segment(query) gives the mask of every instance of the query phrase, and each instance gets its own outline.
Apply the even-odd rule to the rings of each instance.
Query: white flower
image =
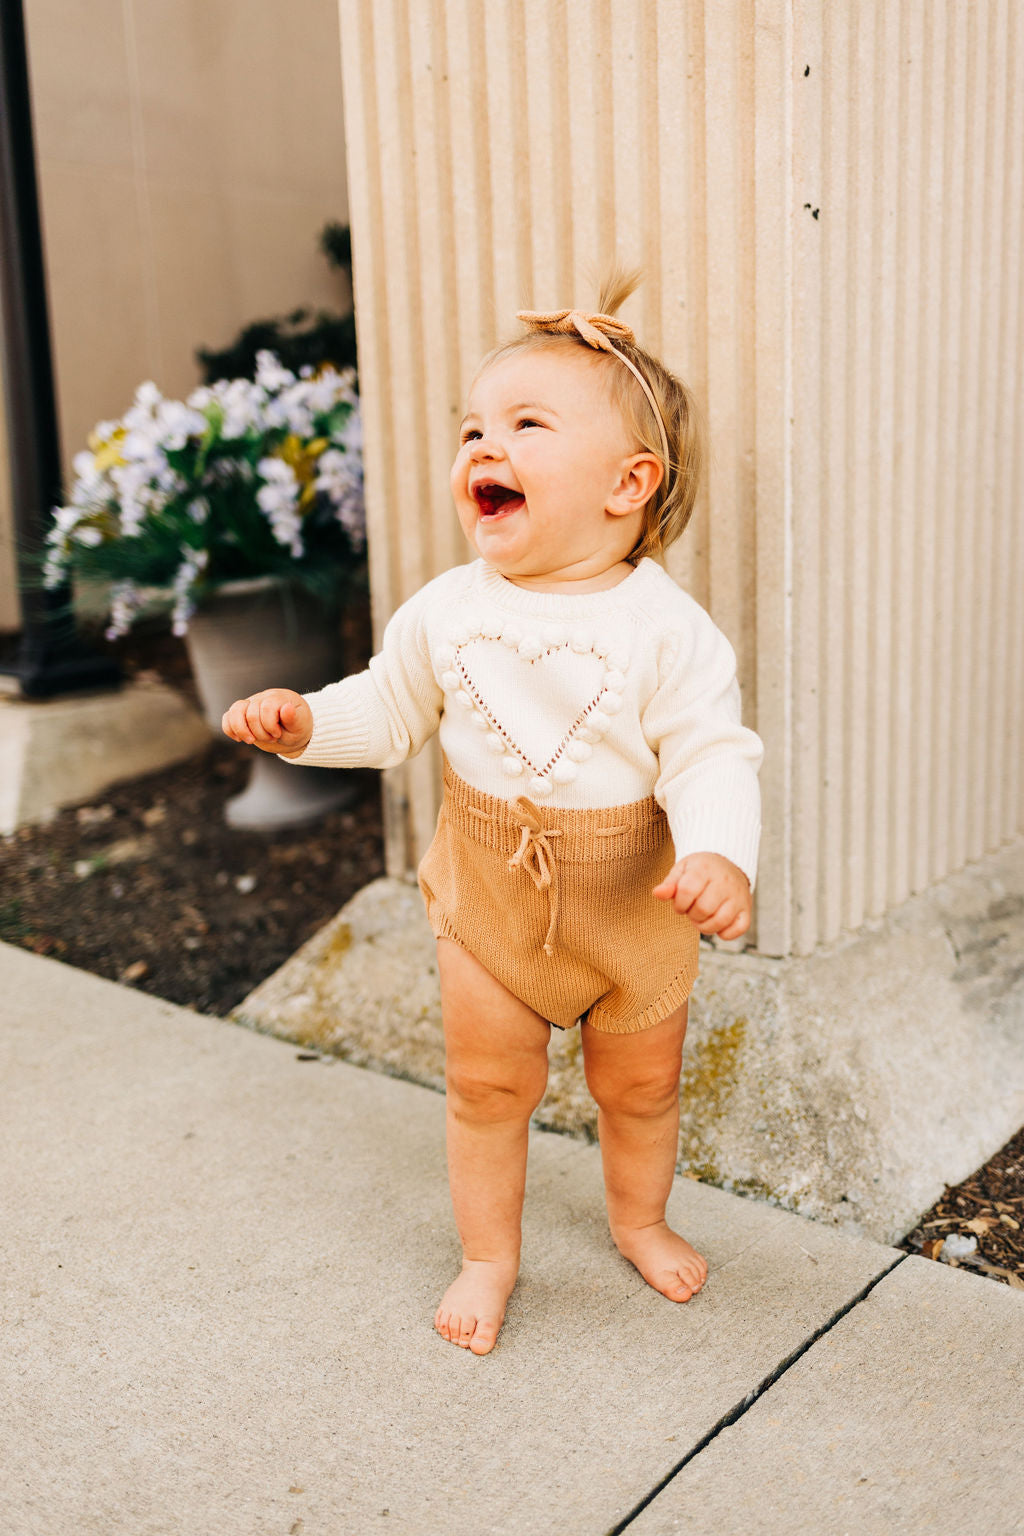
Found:
[[[192,409],[178,401],[165,401],[161,407],[158,420],[163,435],[162,442],[163,449],[178,450],[184,447],[190,436],[202,437],[208,426],[207,418],[200,412]]]
[[[144,604],[144,598],[132,580],[123,580],[112,585],[110,592],[110,624],[105,632],[107,640],[114,640],[128,631],[135,615]]]
[[[79,509],[72,507],[65,508],[57,507],[53,509],[54,523],[54,528],[47,537],[54,539],[56,535],[63,535],[71,531],[79,521],[81,515]]]
[[[94,483],[102,480],[102,473],[96,466],[94,454],[88,450],[82,450],[74,456],[72,463],[77,477],[84,482]]]
[[[328,496],[334,507],[336,517],[348,534],[354,549],[361,550],[365,542],[365,513],[363,493],[363,463],[357,453],[345,452],[338,448],[328,448],[319,458],[315,488]],[[356,436],[359,431],[358,416],[354,413],[356,424]],[[351,416],[344,426],[348,427],[353,418]]]
[[[282,389],[295,382],[296,375],[282,365],[274,352],[264,348],[257,353],[257,367],[256,382],[268,390],[277,390]]]
[[[172,616],[172,633],[180,638],[187,632],[188,622],[194,613],[196,605],[193,593],[193,588],[196,578],[207,567],[209,555],[206,550],[187,550],[184,558],[173,579],[173,590],[175,594],[175,600]]]
[[[163,399],[162,393],[153,381],[146,381],[137,387],[135,395],[136,406],[145,411],[153,412]]]
[[[151,489],[148,465],[131,462],[123,466],[115,466],[111,472],[111,477],[117,489],[121,534],[131,537],[139,534],[148,512],[159,506],[159,499],[149,494]]]
[[[299,483],[291,466],[280,458],[269,457],[259,461],[257,468],[265,483],[257,491],[257,502],[267,515],[274,535],[278,542],[289,547],[291,554],[297,558],[302,556],[301,521],[297,508],[300,490]]]

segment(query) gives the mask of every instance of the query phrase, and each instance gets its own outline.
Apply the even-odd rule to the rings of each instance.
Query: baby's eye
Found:
[[[543,424],[532,418],[524,418],[519,419],[517,422],[517,428],[526,427],[539,427]]]
[[[468,428],[463,430],[460,436],[460,444],[464,445],[469,442],[480,438],[481,434],[478,429],[470,429]]]

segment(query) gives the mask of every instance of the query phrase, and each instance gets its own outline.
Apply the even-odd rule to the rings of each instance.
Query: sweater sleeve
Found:
[[[735,652],[727,639],[703,610],[694,605],[692,621],[685,632],[676,632],[659,657],[659,683],[642,717],[645,738],[659,759],[659,775],[654,788],[655,797],[668,816],[677,860],[696,852],[715,852],[734,862],[755,883],[760,831],[760,794],[757,776],[764,748],[758,735],[741,724]]]
[[[313,715],[312,735],[303,753],[285,760],[299,766],[391,768],[417,753],[438,727],[444,698],[432,668],[425,625],[427,606],[422,590],[396,611],[385,628],[381,649],[371,660],[367,669],[305,696]]]

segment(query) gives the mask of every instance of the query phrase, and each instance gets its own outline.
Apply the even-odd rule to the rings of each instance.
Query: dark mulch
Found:
[[[304,829],[268,835],[229,830],[222,817],[224,801],[243,787],[248,773],[248,751],[226,741],[185,765],[110,790],[93,804],[61,813],[52,823],[0,839],[0,938],[205,1013],[223,1016],[281,964],[367,882],[383,873],[379,776],[374,771],[348,774],[356,796],[350,807]],[[942,1196],[902,1241],[902,1248],[936,1260],[949,1235],[978,1240],[975,1252],[953,1263],[1024,1290],[1024,1129],[982,1168]],[[118,653],[128,674],[152,670],[186,692],[193,690],[184,646],[158,628],[119,642]],[[365,618],[353,641],[356,654],[368,639]]]
[[[23,829],[0,843],[0,938],[208,1014],[225,1015],[321,927],[361,886],[382,873],[379,775],[349,774],[357,793],[350,808],[330,814],[315,826],[274,834],[238,832],[223,823],[223,801],[244,787],[249,766],[228,742],[181,766],[111,789],[94,805],[63,812],[46,828]]]
[[[959,1266],[985,1274],[1019,1289],[1024,1289],[1024,1132],[1023,1128],[985,1165],[956,1187],[947,1187],[943,1195],[898,1246],[927,1258],[938,1259],[948,1236],[953,1235],[976,1240],[976,1250],[959,1261]]]
[[[229,829],[222,816],[225,801],[246,786],[253,751],[225,739],[188,763],[109,789],[92,804],[63,811],[48,825],[26,828],[0,841],[0,938],[205,1013],[224,1016],[322,926],[360,887],[383,873],[380,776],[371,770],[344,774],[353,794],[351,805],[305,827],[277,833],[251,833]],[[127,677],[153,673],[195,699],[185,646],[156,624],[110,647],[93,637],[97,649],[115,649]],[[365,614],[349,636],[356,654],[366,650]]]

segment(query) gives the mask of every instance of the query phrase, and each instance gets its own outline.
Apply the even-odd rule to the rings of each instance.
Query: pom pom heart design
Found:
[[[487,726],[486,748],[501,756],[502,767],[509,776],[528,774],[532,793],[550,795],[556,785],[570,783],[591,755],[593,744],[610,729],[623,701],[625,658],[617,653],[613,656],[588,634],[574,633],[561,639],[511,628],[500,635],[461,632],[453,635],[454,653],[444,670],[441,682],[450,701],[475,711],[474,722]]]

